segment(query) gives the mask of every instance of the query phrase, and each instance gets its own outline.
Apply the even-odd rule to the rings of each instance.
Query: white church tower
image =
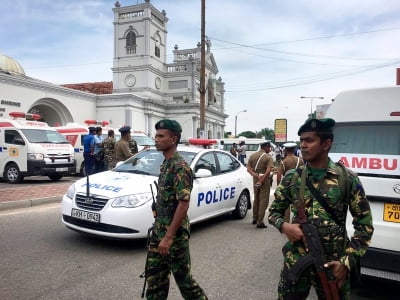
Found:
[[[165,11],[159,12],[150,2],[150,0],[145,0],[145,3],[123,7],[117,1],[113,9],[114,15],[114,58],[112,72],[113,70],[113,92],[118,93],[131,92],[135,94],[146,98],[161,99],[161,92],[163,88],[163,75],[166,71],[166,50],[167,24],[168,20]]]

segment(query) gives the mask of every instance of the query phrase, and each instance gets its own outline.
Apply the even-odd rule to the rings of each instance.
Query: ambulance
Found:
[[[374,230],[371,243],[365,255],[360,259],[360,271],[362,275],[400,282],[400,86],[346,91],[339,94],[330,106],[325,117],[333,118],[336,122],[334,133],[334,142],[329,155],[334,162],[340,160],[349,168],[358,173],[371,207]],[[352,233],[351,215],[347,219],[348,232]]]
[[[120,134],[119,131],[107,126],[109,125],[109,121],[86,120],[83,122],[87,125],[82,125],[74,123],[69,123],[65,126],[54,127],[54,129],[65,137],[68,142],[72,145],[74,152],[75,162],[75,166],[74,173],[81,176],[85,176],[84,159],[83,155],[84,149],[83,141],[84,137],[89,134],[88,127],[102,127],[102,135],[103,139],[106,139],[108,135],[108,130],[113,129],[115,136],[117,142],[120,138]]]
[[[51,180],[56,181],[63,177],[73,173],[75,164],[73,148],[64,137],[46,123],[38,121],[42,117],[38,114],[29,114],[21,112],[9,112],[9,118],[0,118],[0,176],[9,183],[18,183],[22,181],[24,177],[37,175],[48,176]]]

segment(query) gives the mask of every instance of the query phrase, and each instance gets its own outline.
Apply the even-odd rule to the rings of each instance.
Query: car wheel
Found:
[[[62,176],[58,174],[53,174],[55,175],[49,175],[48,177],[53,181],[57,181],[61,179],[62,177]]]
[[[7,182],[12,184],[21,182],[23,178],[18,167],[15,163],[11,163],[7,165],[4,171],[4,178],[5,178]]]
[[[236,206],[235,210],[233,212],[233,216],[238,219],[243,219],[246,215],[248,210],[249,196],[247,192],[243,191],[240,195],[238,200]]]

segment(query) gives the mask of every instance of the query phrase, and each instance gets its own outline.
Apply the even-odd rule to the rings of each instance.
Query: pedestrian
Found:
[[[244,165],[245,165],[246,151],[246,146],[244,141],[242,141],[239,143],[239,147],[237,148],[238,158],[240,162]]]
[[[83,138],[84,154],[83,152],[84,156],[85,172],[87,176],[93,174],[94,170],[94,165],[95,161],[94,152],[95,142],[94,137],[95,131],[95,127],[89,127],[88,130],[88,135],[87,135]]]
[[[121,136],[120,140],[116,142],[115,147],[115,159],[116,163],[127,160],[129,157],[133,156],[129,148],[129,141],[131,138],[130,129],[132,128],[129,126],[124,126],[119,129]]]
[[[233,155],[236,159],[238,154],[237,151],[237,144],[235,143],[233,143],[230,149],[230,151],[231,155]]]
[[[104,152],[105,170],[109,170],[114,168],[116,164],[115,153],[115,145],[116,143],[115,138],[115,134],[113,129],[109,129],[111,130],[108,130],[108,135],[106,139],[105,139],[103,143],[104,147]]]
[[[252,154],[249,158],[247,166],[247,171],[252,175],[253,179],[254,191],[253,214],[253,220],[252,224],[256,224],[256,228],[267,228],[264,221],[265,212],[268,206],[269,202],[271,183],[270,178],[270,174],[273,167],[273,160],[269,153],[271,146],[270,142],[266,141],[260,145],[260,150]]]
[[[94,145],[94,155],[95,159],[94,164],[94,173],[96,173],[104,171],[104,152],[103,145],[102,128],[100,127],[96,127],[95,131],[94,140],[95,144]]]
[[[146,294],[146,299],[167,299],[169,290],[170,272],[172,272],[176,282],[184,299],[208,299],[203,290],[192,277],[189,247],[190,225],[187,214],[193,182],[193,174],[190,168],[183,158],[177,151],[177,146],[180,140],[182,130],[180,124],[174,120],[165,119],[156,123],[155,127],[156,131],[155,144],[157,150],[162,151],[165,159],[160,168],[160,173],[158,181],[158,190],[155,221],[150,239],[148,254],[148,288]]]
[[[277,176],[277,184],[279,184],[284,175],[290,170],[292,169],[296,169],[301,166],[303,165],[303,159],[295,155],[295,150],[297,146],[297,144],[293,142],[288,142],[284,144],[283,143],[284,151],[284,158],[279,163],[278,161]],[[285,222],[290,222],[290,207],[286,209],[285,214]]]
[[[224,141],[222,140],[221,139],[220,144],[218,148],[220,150],[224,150]]]
[[[288,281],[286,276],[298,260],[307,254],[308,249],[303,241],[305,237],[300,225],[296,221],[298,215],[296,206],[292,210],[294,223],[286,223],[284,217],[284,212],[294,200],[298,207],[304,207],[307,221],[317,227],[327,263],[323,266],[332,271],[341,299],[350,299],[350,269],[355,268],[361,256],[365,254],[373,233],[371,210],[361,183],[357,175],[340,164],[332,161],[328,155],[334,139],[333,130],[336,121],[328,118],[319,120],[315,119],[309,119],[299,128],[300,145],[305,165],[296,170],[292,169],[284,177],[275,192],[275,199],[269,210],[269,223],[273,225],[282,233],[286,235],[289,240],[283,247],[284,263],[278,288],[279,299],[306,299],[312,285],[320,299],[325,299],[323,288],[317,274],[314,266],[308,267],[299,275],[299,279],[294,283]],[[348,208],[352,216],[352,223],[355,231],[349,242],[347,238],[346,225],[347,212]]]

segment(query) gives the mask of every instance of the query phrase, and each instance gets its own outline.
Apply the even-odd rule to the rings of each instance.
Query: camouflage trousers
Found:
[[[293,243],[287,242],[282,250],[284,255],[284,266],[281,272],[280,280],[278,288],[278,299],[282,300],[286,299],[294,299],[298,300],[307,299],[312,286],[315,290],[319,299],[326,299],[323,289],[314,266],[311,266],[305,269],[295,284],[290,283],[286,279],[287,270],[292,266],[306,253],[303,247],[298,247],[300,248],[295,247]],[[350,299],[350,278],[349,276],[339,291],[340,299]]]
[[[157,248],[160,241],[156,233],[153,231],[151,238],[148,253],[148,263],[147,276],[148,287],[146,293],[146,299],[153,300],[160,300],[168,298],[171,271],[174,276],[176,282],[184,299],[199,300],[204,300],[208,299],[203,290],[193,278],[191,272],[191,265],[189,247],[189,234],[185,231],[177,235],[170,249],[170,254],[167,256],[161,256],[158,252]]]

